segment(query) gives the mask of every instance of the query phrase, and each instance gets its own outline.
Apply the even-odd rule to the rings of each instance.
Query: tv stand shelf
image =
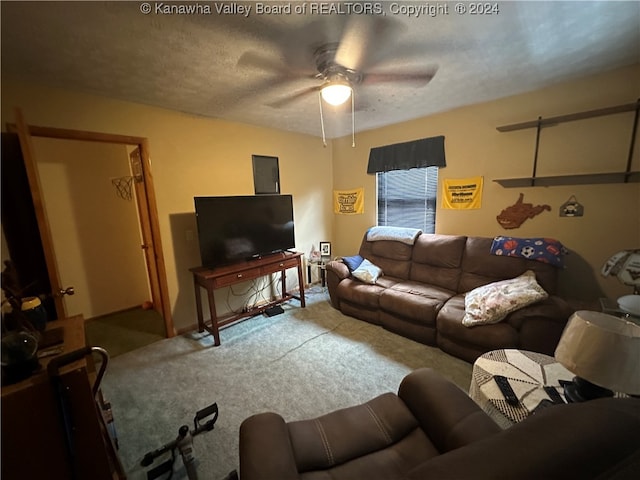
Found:
[[[213,335],[215,347],[220,345],[219,329],[243,318],[257,315],[269,308],[295,298],[299,300],[302,308],[306,307],[304,295],[304,280],[302,272],[302,253],[283,252],[259,258],[212,269],[205,267],[196,267],[189,269],[193,274],[199,332],[207,331]],[[223,318],[217,316],[215,305],[214,290],[272,274],[281,272],[281,280],[282,294],[280,298],[255,308]],[[286,291],[286,269],[297,268],[299,284],[299,297]],[[204,320],[202,305],[201,288],[206,289],[210,313],[210,318],[208,322]]]

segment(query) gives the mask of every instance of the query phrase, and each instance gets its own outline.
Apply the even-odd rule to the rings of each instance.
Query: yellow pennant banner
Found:
[[[443,179],[442,208],[449,209],[477,209],[481,208],[483,181],[483,177],[479,176],[465,179]]]
[[[364,213],[364,188],[359,188],[348,190],[334,190],[334,213],[339,214],[360,214]]]

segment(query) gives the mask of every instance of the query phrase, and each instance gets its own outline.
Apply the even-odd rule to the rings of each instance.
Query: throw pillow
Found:
[[[358,268],[360,266],[364,259],[359,255],[354,255],[356,256],[342,257],[343,262],[345,263],[348,268],[350,272],[352,272]]]
[[[363,282],[371,284],[375,284],[377,280],[383,273],[380,267],[373,264],[365,258],[358,268],[352,272],[352,275],[359,280]]]
[[[505,318],[508,314],[533,303],[548,297],[547,292],[537,283],[534,271],[528,270],[517,278],[496,282],[476,288],[465,295],[465,313],[462,323],[468,327],[477,325],[497,323]]]

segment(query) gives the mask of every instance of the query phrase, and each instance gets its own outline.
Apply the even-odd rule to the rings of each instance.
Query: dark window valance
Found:
[[[371,149],[369,159],[367,171],[368,174],[394,170],[402,170],[432,166],[442,167],[446,167],[444,145],[444,136],[437,136],[428,138],[374,148]]]

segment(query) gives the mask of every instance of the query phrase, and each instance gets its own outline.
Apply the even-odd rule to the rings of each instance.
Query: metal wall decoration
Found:
[[[584,209],[583,205],[578,202],[576,197],[573,194],[565,203],[561,205],[559,213],[560,217],[580,217],[584,215]]]
[[[527,219],[531,219],[538,215],[544,211],[551,211],[551,207],[549,205],[545,204],[535,206],[531,203],[523,203],[524,194],[520,193],[519,197],[515,204],[507,207],[501,211],[501,212],[496,218],[499,224],[506,229],[512,229],[519,228]]]

